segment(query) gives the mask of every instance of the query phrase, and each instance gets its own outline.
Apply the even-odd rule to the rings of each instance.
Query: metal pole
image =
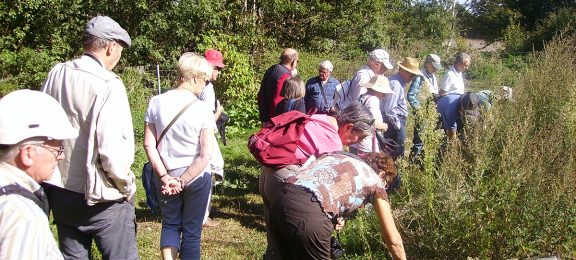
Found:
[[[161,88],[160,75],[159,64],[156,65],[156,70],[158,85],[158,94],[161,94]]]

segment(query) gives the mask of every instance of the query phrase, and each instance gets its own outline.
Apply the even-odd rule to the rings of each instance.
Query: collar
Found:
[[[32,192],[34,192],[40,189],[40,185],[26,173],[18,168],[12,165],[5,162],[0,162],[0,186],[3,186],[16,183],[22,187]]]
[[[88,57],[92,59],[98,63],[101,67],[105,68],[101,60],[93,54],[91,53],[84,53],[83,55]]]

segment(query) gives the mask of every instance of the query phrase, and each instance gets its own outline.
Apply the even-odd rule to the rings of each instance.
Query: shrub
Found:
[[[400,201],[395,207],[408,255],[413,258],[428,258],[455,259],[464,257],[493,258],[527,257],[552,254],[564,254],[569,258],[576,257],[572,250],[576,245],[576,233],[575,218],[576,202],[572,199],[576,191],[576,142],[573,138],[576,133],[576,89],[572,80],[576,75],[576,47],[574,39],[559,39],[547,46],[546,50],[530,58],[530,66],[517,75],[515,89],[515,102],[498,101],[488,114],[482,127],[467,129],[466,146],[450,143],[442,163],[433,168],[418,169],[406,168],[403,178],[403,188],[397,197]]]

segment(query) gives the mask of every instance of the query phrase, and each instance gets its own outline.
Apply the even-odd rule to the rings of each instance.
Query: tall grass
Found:
[[[441,163],[436,161],[437,166],[420,168],[404,166],[404,187],[393,200],[409,257],[421,259],[455,259],[467,257],[494,258],[526,257],[556,254],[569,258],[576,258],[576,202],[574,198],[576,189],[576,83],[576,38],[555,39],[543,52],[529,56],[529,66],[521,71],[515,79],[515,98],[513,102],[497,101],[494,107],[486,116],[483,126],[467,129],[465,146],[451,142]],[[435,149],[434,144],[426,146],[428,150]]]

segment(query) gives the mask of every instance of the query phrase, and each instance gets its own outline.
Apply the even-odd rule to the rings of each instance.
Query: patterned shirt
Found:
[[[20,195],[13,194],[0,196],[0,259],[63,259],[55,240],[49,228],[49,224],[47,216],[39,206],[31,200]],[[0,187],[12,184],[17,184],[31,192],[37,191],[41,187],[31,178],[26,173],[15,167],[6,163],[0,163]]]
[[[356,210],[362,206],[373,201],[376,194],[380,193],[386,200],[388,199],[383,180],[365,163],[361,160],[342,154],[325,154],[309,165],[309,166],[302,169],[293,177],[289,177],[286,181],[306,188],[310,191],[314,193],[328,217],[332,218],[346,215]]]

